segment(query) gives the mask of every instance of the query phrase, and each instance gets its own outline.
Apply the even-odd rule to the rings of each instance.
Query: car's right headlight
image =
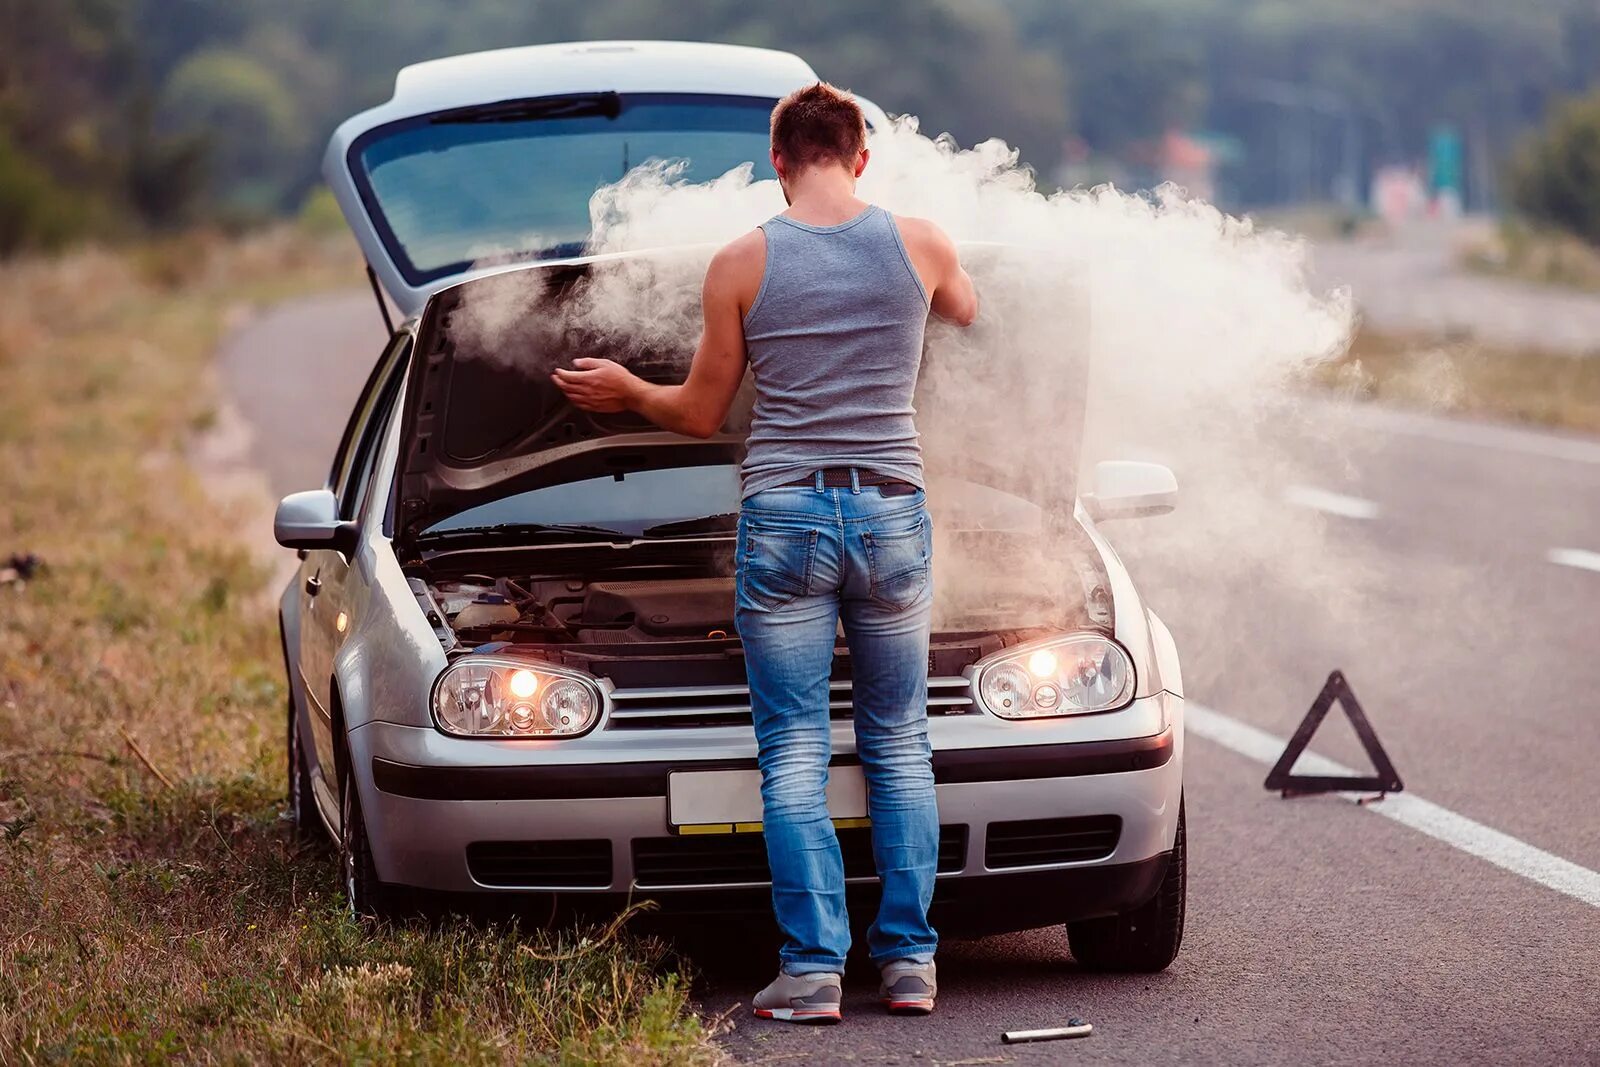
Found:
[[[984,706],[995,715],[1009,719],[1027,719],[1110,711],[1128,704],[1134,691],[1135,677],[1132,660],[1117,642],[1097,634],[1068,634],[1018,646],[978,665],[975,688]]]
[[[467,737],[569,737],[585,733],[599,718],[603,697],[593,677],[538,662],[503,656],[469,655],[456,660],[442,672],[434,686],[432,700],[436,722],[445,733]]]

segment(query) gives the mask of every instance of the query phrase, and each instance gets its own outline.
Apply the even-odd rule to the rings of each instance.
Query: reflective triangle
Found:
[[[1344,791],[1375,791],[1379,793],[1397,793],[1403,791],[1403,784],[1344,676],[1336,669],[1329,676],[1323,688],[1264,782],[1265,789],[1281,791],[1284,795]],[[1371,776],[1332,776],[1294,775],[1290,771],[1335,702],[1340,705],[1373,764],[1376,773]]]

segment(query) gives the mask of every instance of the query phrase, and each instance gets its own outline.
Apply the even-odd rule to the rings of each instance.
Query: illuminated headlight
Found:
[[[466,656],[445,669],[433,686],[433,711],[439,727],[448,734],[472,737],[567,737],[585,733],[597,720],[603,699],[595,681],[585,675],[542,664],[488,656]]]
[[[995,715],[1012,720],[1107,711],[1127,705],[1134,691],[1134,668],[1126,652],[1116,642],[1096,634],[1073,634],[1017,648],[979,665],[976,688],[983,705]]]

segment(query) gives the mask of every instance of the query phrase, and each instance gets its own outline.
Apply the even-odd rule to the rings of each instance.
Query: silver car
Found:
[[[324,170],[369,261],[380,303],[401,313],[348,421],[325,487],[289,495],[277,509],[276,538],[303,561],[279,603],[289,689],[288,748],[292,812],[302,830],[324,829],[338,841],[350,905],[358,914],[391,914],[416,892],[524,895],[542,901],[603,907],[651,897],[668,910],[764,910],[768,882],[751,711],[732,601],[742,415],[704,441],[661,432],[631,415],[586,415],[517,363],[527,352],[495,352],[463,311],[479,293],[522,279],[555,303],[597,267],[585,253],[590,193],[648,158],[684,158],[691,181],[749,162],[765,174],[768,113],[779,96],[817,76],[794,55],[721,45],[622,42],[515,49],[434,61],[402,70],[391,101],[349,120],[333,135]],[[946,934],[1008,931],[1066,923],[1073,955],[1087,967],[1158,971],[1176,956],[1184,919],[1183,706],[1176,648],[1094,522],[1170,511],[1177,487],[1167,469],[1139,463],[1099,463],[1092,492],[1077,493],[1070,461],[1047,491],[1001,466],[945,477],[929,462],[943,574],[960,577],[963,560],[1028,559],[975,603],[959,602],[962,582],[942,579],[928,666],[930,730],[941,827],[933,920]],[[864,786],[850,731],[851,663],[841,643],[832,676],[833,754],[828,795],[853,896],[876,891]],[[539,359],[570,359],[575,341],[564,334]]]

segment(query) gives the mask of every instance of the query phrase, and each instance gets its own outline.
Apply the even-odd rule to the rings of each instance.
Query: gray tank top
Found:
[[[857,466],[923,486],[922,462],[912,402],[929,308],[928,296],[912,264],[890,213],[873,205],[855,218],[833,227],[816,227],[778,216],[765,223],[766,261],[762,284],[743,324],[756,389],[747,454],[741,469],[744,497],[807,476],[819,468]]]

